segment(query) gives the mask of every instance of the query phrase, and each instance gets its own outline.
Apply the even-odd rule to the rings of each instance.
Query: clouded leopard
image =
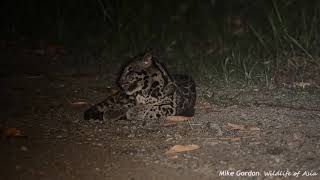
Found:
[[[118,81],[118,84],[121,90],[118,92],[108,97],[103,101],[89,108],[84,114],[84,119],[105,120],[113,119],[114,120],[125,118],[129,120],[140,120],[147,121],[162,120],[169,116],[173,116],[177,115],[182,116],[194,116],[194,107],[196,99],[196,84],[190,76],[178,74],[174,75],[170,75],[164,65],[160,63],[156,57],[152,53],[148,52],[131,60],[124,68]]]

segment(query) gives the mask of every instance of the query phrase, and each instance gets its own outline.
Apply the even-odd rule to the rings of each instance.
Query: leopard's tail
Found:
[[[123,92],[119,92],[119,93],[109,96],[106,99],[99,103],[91,107],[87,110],[84,113],[84,119],[87,120],[91,120],[89,119],[96,120],[115,120],[122,119],[126,117],[126,113],[129,108],[133,106],[135,102],[135,98],[127,95]]]

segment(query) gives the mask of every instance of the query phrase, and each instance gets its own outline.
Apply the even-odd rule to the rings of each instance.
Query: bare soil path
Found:
[[[6,59],[1,66],[1,114],[0,125],[2,137],[0,141],[0,179],[51,180],[134,179],[248,179],[249,172],[259,172],[250,179],[280,179],[289,172],[293,178],[293,173],[300,171],[299,179],[320,179],[320,90],[279,89],[267,90],[251,88],[245,89],[217,89],[211,88],[214,93],[214,100],[202,98],[207,91],[207,87],[198,86],[199,98],[196,107],[196,115],[190,120],[174,124],[148,128],[142,128],[126,121],[114,123],[104,122],[82,122],[82,113],[89,105],[84,103],[94,103],[106,97],[107,91],[100,87],[107,87],[93,74],[87,74],[61,73],[61,63],[36,56],[24,56],[2,52],[1,58]],[[176,145],[197,145],[199,149],[176,153],[165,153]],[[269,177],[263,173],[271,171],[283,171],[279,174]],[[307,172],[309,176],[302,176],[302,172]],[[232,172],[237,173],[232,176]]]

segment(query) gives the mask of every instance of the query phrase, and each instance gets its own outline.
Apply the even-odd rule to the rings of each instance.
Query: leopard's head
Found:
[[[124,69],[120,77],[119,82],[120,87],[124,90],[127,95],[132,95],[136,93],[143,92],[149,92],[150,88],[151,88],[156,85],[158,86],[164,83],[163,80],[163,72],[162,67],[159,68],[159,64],[161,66],[157,61],[155,57],[150,53],[147,53],[142,56],[136,58],[127,65]]]

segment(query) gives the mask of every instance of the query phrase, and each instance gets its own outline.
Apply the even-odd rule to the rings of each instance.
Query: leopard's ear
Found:
[[[146,68],[150,67],[152,64],[152,59],[153,57],[151,53],[146,53],[143,57],[143,66]]]

